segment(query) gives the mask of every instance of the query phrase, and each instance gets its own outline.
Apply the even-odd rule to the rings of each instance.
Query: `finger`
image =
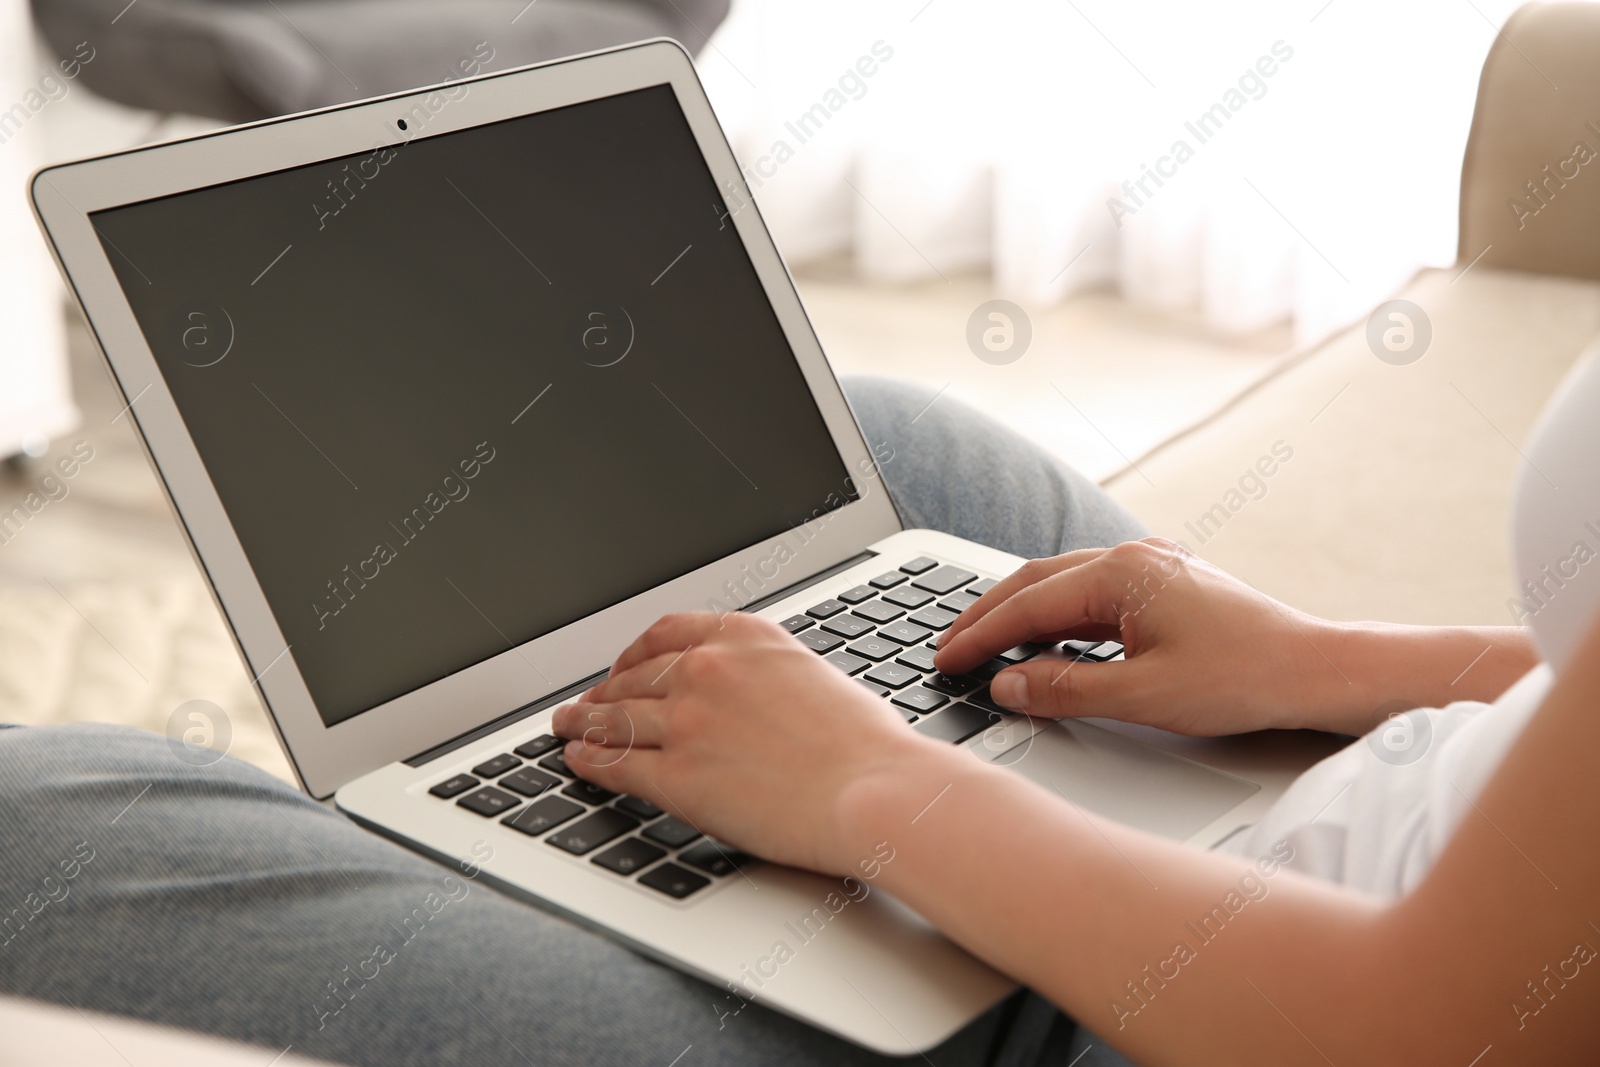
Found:
[[[998,653],[1038,637],[1106,627],[1120,629],[1117,605],[1122,592],[1112,581],[1113,568],[1104,556],[1058,572],[1043,580],[1024,587],[954,637],[936,652],[935,665],[945,674],[961,674]]]
[[[694,644],[702,643],[719,630],[721,622],[717,614],[708,612],[685,612],[665,615],[646,630],[619,655],[612,668],[613,675],[623,672],[642,662],[664,654],[680,652]]]
[[[551,721],[551,729],[558,737],[617,748],[638,746],[656,748],[662,745],[666,733],[665,720],[666,712],[661,701],[640,699],[621,703],[574,703],[558,708]]]
[[[639,747],[625,750],[620,757],[618,751],[608,746],[594,746],[580,740],[572,740],[566,746],[563,753],[568,767],[581,778],[612,791],[634,795],[661,805],[661,797],[654,785],[664,756],[660,749]]]
[[[1148,661],[1142,659],[1101,663],[1067,660],[1036,660],[1001,671],[991,682],[991,694],[996,703],[1011,710],[1039,717],[1109,716],[1118,718],[1141,701],[1137,693],[1147,675]]]
[[[1063,571],[1098,558],[1106,549],[1096,548],[1075,551],[1052,557],[1030,560],[985,593],[953,623],[937,641],[941,649],[957,634],[969,627],[1017,592]]]
[[[628,699],[664,697],[681,672],[677,662],[690,651],[686,648],[656,656],[619,671],[615,667],[609,677],[596,685],[584,694],[583,702],[604,703]]]

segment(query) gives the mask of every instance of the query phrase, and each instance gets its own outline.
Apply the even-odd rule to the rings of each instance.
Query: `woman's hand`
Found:
[[[1102,663],[1037,660],[1002,671],[992,682],[992,694],[1003,706],[1045,717],[1104,716],[1197,735],[1218,735],[1268,728],[1318,725],[1347,729],[1353,715],[1365,723],[1373,710],[1347,671],[1337,666],[1346,630],[1284,606],[1165,539],[1151,538],[1104,549],[1086,550],[1029,562],[977,600],[943,635],[934,663],[947,674],[961,674],[1014,645],[1030,641],[1052,643],[1067,639],[1118,640],[1126,647],[1126,661]]]
[[[712,836],[770,860],[833,874],[845,873],[863,857],[844,818],[841,801],[850,786],[873,778],[880,768],[899,768],[922,758],[937,763],[956,754],[955,750],[910,731],[899,714],[835,669],[771,621],[742,614],[685,613],[663,617],[621,654],[607,679],[553,716],[552,731],[571,740],[564,755],[577,774],[606,788],[645,797]]]

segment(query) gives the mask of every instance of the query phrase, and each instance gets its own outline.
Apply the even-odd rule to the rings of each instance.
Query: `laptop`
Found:
[[[930,643],[968,603],[1022,560],[936,531],[905,529],[883,482],[893,448],[862,436],[684,50],[663,39],[46,168],[30,181],[35,213],[90,326],[301,786],[369,828],[708,981],[731,1013],[754,1000],[884,1054],[908,1054],[936,1046],[1016,988],[867,881],[831,879],[754,860],[635,797],[618,797],[571,776],[548,729],[551,711],[597,682],[618,652],[662,613],[688,609],[761,612],[897,709],[913,728],[1030,776],[1078,807],[1205,847],[1255,819],[1315,754],[1286,736],[1210,743],[1095,719],[1057,723],[999,712],[983,683],[1005,663],[1033,656],[1112,658],[1117,645],[1014,649],[965,680],[933,673]]]

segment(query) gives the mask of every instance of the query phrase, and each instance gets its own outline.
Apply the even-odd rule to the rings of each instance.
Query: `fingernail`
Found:
[[[991,695],[997,703],[1012,710],[1023,711],[1027,706],[1027,683],[1021,672],[1012,671],[999,673],[991,682]]]

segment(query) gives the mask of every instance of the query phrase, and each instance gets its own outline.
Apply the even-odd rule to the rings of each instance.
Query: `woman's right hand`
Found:
[[[1167,540],[1150,538],[1105,549],[1084,550],[1029,562],[973,603],[942,636],[934,664],[946,674],[960,674],[1023,642],[1053,643],[1068,639],[1117,640],[1125,646],[1125,660],[1102,663],[1039,659],[1011,667],[995,677],[990,690],[999,704],[1038,717],[1104,716],[1194,735],[1220,735],[1270,728],[1315,727],[1361,733],[1372,715],[1368,697],[1339,665],[1349,629],[1290,609]]]

